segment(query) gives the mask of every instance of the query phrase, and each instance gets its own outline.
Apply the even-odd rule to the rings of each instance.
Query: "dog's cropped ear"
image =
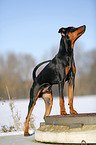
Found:
[[[61,35],[65,36],[65,27],[64,29],[63,27],[59,29],[58,33],[61,33]]]

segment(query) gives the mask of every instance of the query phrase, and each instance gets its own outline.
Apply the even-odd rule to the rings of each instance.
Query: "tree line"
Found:
[[[9,53],[6,57],[0,56],[0,98],[3,99],[8,99],[8,96],[6,88],[8,88],[8,92],[10,93],[11,98],[21,99],[22,98],[26,98],[28,97],[28,93],[30,86],[32,82],[31,78],[31,74],[32,70],[35,65],[35,59],[30,55],[20,55],[22,54],[17,55],[12,53],[10,55]]]
[[[8,95],[7,88],[9,92],[11,97],[12,98],[17,99],[28,98],[29,94],[29,91],[33,81],[32,78],[32,71],[36,64],[36,61],[32,55],[24,54],[18,54],[10,53],[5,56],[1,56],[0,54],[0,99],[8,99]],[[87,52],[83,52],[78,48],[75,55],[76,55],[76,65],[77,71],[75,83],[75,94],[76,96],[81,95],[89,95],[96,94],[96,49],[92,49],[92,50]],[[55,97],[58,93],[58,87],[56,86],[51,88],[53,89],[53,94]],[[67,95],[68,95],[67,90],[67,85],[65,85],[65,89],[64,94]],[[43,67],[44,66],[40,67],[43,68]]]

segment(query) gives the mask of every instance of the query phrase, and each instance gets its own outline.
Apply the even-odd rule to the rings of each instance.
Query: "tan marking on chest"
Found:
[[[67,66],[65,69],[65,74],[67,75],[70,69],[70,66]]]
[[[74,65],[72,66],[73,70],[74,75],[76,73],[76,69]]]

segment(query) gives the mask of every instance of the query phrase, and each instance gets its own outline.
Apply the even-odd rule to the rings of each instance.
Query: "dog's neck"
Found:
[[[71,48],[71,41],[70,40],[65,38],[65,37],[62,36],[60,43],[59,52],[58,54],[61,56],[65,56],[65,55],[69,56],[73,56],[73,48]]]

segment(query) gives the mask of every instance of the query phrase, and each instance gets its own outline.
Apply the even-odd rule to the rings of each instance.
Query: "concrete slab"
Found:
[[[38,141],[43,142],[58,143],[81,143],[83,139],[84,141],[85,139],[86,143],[96,143],[96,125],[85,125],[81,128],[70,128],[67,126],[50,125],[49,125],[43,125],[45,126],[41,126],[37,131],[36,129],[35,135],[35,139]]]
[[[58,115],[46,116],[45,119],[45,124],[48,125],[60,125],[63,126],[61,125],[68,126],[71,128],[76,128],[81,126],[82,127],[84,125],[96,125],[96,113],[84,113],[82,114],[71,114],[63,116],[62,115]]]

